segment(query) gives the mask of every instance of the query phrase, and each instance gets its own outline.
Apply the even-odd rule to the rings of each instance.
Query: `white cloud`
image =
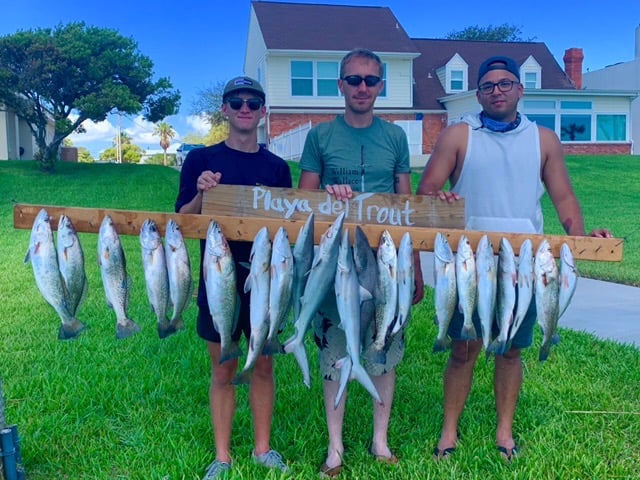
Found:
[[[72,133],[69,137],[74,144],[86,143],[98,141],[112,142],[117,134],[117,128],[107,120],[96,123],[90,120],[87,120],[82,123],[85,133]]]
[[[196,130],[197,134],[204,135],[209,132],[211,126],[206,116],[198,115],[191,115],[186,118],[186,121],[189,126]]]

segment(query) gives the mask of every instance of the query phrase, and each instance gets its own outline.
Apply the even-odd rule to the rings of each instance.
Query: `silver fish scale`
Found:
[[[558,268],[547,240],[543,240],[536,253],[534,261],[535,293],[535,298],[537,313],[537,321],[543,332],[543,339],[539,355],[539,360],[543,361],[547,359],[550,351],[550,347],[558,341],[557,332],[559,305],[558,301],[559,299]]]
[[[85,271],[83,250],[78,235],[69,218],[64,214],[60,216],[57,234],[57,253],[59,269],[63,279],[69,297],[69,310],[72,315],[76,316],[80,306],[85,298],[88,290],[88,283]]]
[[[164,246],[162,242],[161,236],[156,224],[153,220],[147,219],[142,225],[140,234],[141,252],[144,275],[148,300],[157,319],[159,337],[164,338],[176,329],[170,329],[168,315],[170,301],[169,282]]]
[[[438,327],[438,334],[433,349],[434,353],[446,350],[450,343],[447,336],[447,332],[458,302],[455,267],[455,257],[445,236],[437,231],[434,247],[435,289],[435,306],[436,316],[435,321]]]
[[[167,223],[165,238],[165,253],[169,283],[170,299],[173,309],[170,321],[174,328],[179,329],[184,328],[184,324],[182,318],[182,314],[189,305],[193,290],[193,286],[190,262],[188,251],[178,224],[171,218]]]

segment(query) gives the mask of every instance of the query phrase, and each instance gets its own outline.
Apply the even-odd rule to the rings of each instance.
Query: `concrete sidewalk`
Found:
[[[559,326],[589,333],[601,338],[635,346],[640,348],[640,288],[581,277],[578,282],[574,296],[567,310],[561,319]],[[433,252],[422,252],[420,256],[423,275],[426,285],[433,287],[434,283]]]

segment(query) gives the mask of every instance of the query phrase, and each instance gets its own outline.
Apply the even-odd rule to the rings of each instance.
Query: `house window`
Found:
[[[561,128],[560,137],[561,141],[591,141],[591,115],[584,115],[562,114],[560,117],[560,130]]]
[[[555,132],[555,114],[527,114],[527,116],[530,120],[535,122],[539,125],[550,129]]]
[[[523,85],[525,89],[533,89],[537,88],[537,73],[535,72],[526,72],[524,76],[524,83]]]
[[[293,96],[313,96],[313,62],[309,61],[291,61],[291,91]]]
[[[596,141],[625,141],[626,137],[626,115],[596,115]]]
[[[337,84],[337,80],[339,76],[339,64],[336,62],[317,62],[317,96],[338,96],[339,94]]]
[[[561,101],[561,109],[566,110],[592,110],[592,102],[588,101]]]
[[[450,84],[450,91],[462,91],[464,88],[464,72],[461,70],[452,70],[450,73],[451,77]]]

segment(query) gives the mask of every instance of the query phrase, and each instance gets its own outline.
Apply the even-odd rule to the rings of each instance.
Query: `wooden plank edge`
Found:
[[[215,220],[222,226],[224,234],[229,240],[252,241],[259,229],[266,225],[272,237],[281,225],[287,230],[291,243],[295,241],[304,221],[300,220],[206,215],[112,209],[16,204],[14,208],[14,229],[31,229],[35,218],[41,209],[45,208],[51,217],[52,228],[56,230],[59,216],[65,214],[70,218],[78,232],[98,233],[101,222],[105,215],[111,216],[119,233],[123,235],[139,235],[142,224],[147,217],[155,221],[162,235],[168,220],[172,218],[179,224],[184,238],[205,239],[210,221]],[[576,259],[584,260],[622,262],[624,240],[619,238],[605,238],[553,235],[522,234],[474,231],[454,229],[396,226],[370,224],[344,223],[352,232],[358,224],[367,236],[372,247],[377,247],[380,235],[386,228],[398,246],[403,234],[408,231],[411,233],[414,249],[422,251],[433,251],[436,233],[440,232],[446,236],[454,252],[461,235],[466,235],[474,248],[485,233],[490,239],[497,254],[501,237],[507,237],[517,254],[522,242],[529,237],[533,243],[535,249],[544,238],[550,243],[554,256],[559,257],[562,244],[567,242]],[[315,221],[315,242],[319,242],[322,234],[331,225],[331,221]]]

